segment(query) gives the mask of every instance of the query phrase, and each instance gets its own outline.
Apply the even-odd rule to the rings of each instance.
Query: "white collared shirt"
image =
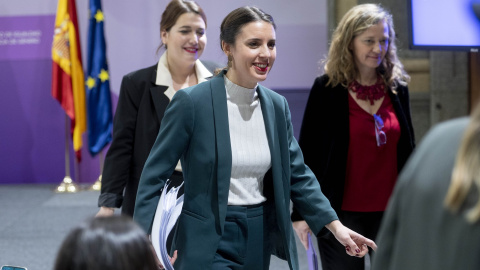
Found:
[[[176,92],[173,87],[173,82],[171,74],[169,70],[167,58],[167,51],[162,54],[157,65],[157,75],[155,83],[157,85],[161,85],[168,86],[168,89],[163,93],[171,100]],[[211,72],[203,65],[198,58],[195,63],[195,69],[198,82],[199,83],[207,81],[207,78],[213,76]]]

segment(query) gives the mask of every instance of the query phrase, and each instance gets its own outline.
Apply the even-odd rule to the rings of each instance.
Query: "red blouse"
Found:
[[[386,95],[379,109],[376,114],[380,116],[385,124],[382,130],[386,135],[386,144],[377,147],[374,117],[359,106],[349,93],[349,121],[350,137],[346,171],[346,179],[342,206],[342,210],[347,211],[366,212],[385,211],[389,198],[390,197],[398,175],[397,166],[397,145],[400,135],[400,125],[397,118],[389,95]]]

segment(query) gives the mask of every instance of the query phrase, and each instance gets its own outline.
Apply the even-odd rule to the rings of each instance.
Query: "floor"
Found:
[[[0,265],[12,265],[26,267],[30,270],[48,270],[52,269],[58,249],[63,239],[70,229],[83,220],[94,215],[97,211],[97,199],[100,191],[89,190],[87,186],[75,193],[54,193],[56,186],[52,185],[0,185],[0,240]],[[308,265],[305,250],[297,238],[297,247],[300,265],[300,270],[308,270]],[[273,256],[270,269],[280,270],[289,269],[288,263]]]

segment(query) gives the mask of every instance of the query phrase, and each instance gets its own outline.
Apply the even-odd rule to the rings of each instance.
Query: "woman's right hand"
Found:
[[[99,210],[95,217],[104,217],[113,216],[114,214],[114,208],[107,207],[101,206]]]
[[[332,232],[335,237],[345,248],[347,254],[351,256],[355,256],[361,258],[365,256],[369,251],[368,247],[371,247],[374,251],[378,248],[375,242],[357,233],[346,227],[338,220],[335,220],[324,226]]]
[[[307,251],[308,249],[308,235],[309,231],[311,234],[311,231],[307,223],[303,220],[301,221],[296,221],[292,223],[294,229],[301,242],[304,246]]]

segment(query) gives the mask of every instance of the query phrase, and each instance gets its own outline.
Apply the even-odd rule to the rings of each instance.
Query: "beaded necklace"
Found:
[[[354,80],[350,83],[349,88],[352,91],[356,93],[356,95],[357,99],[364,100],[370,100],[371,105],[373,105],[375,100],[377,100],[385,96],[385,86],[383,81],[381,77],[379,76],[376,83],[372,85],[368,86],[366,86],[362,85],[355,80]]]

